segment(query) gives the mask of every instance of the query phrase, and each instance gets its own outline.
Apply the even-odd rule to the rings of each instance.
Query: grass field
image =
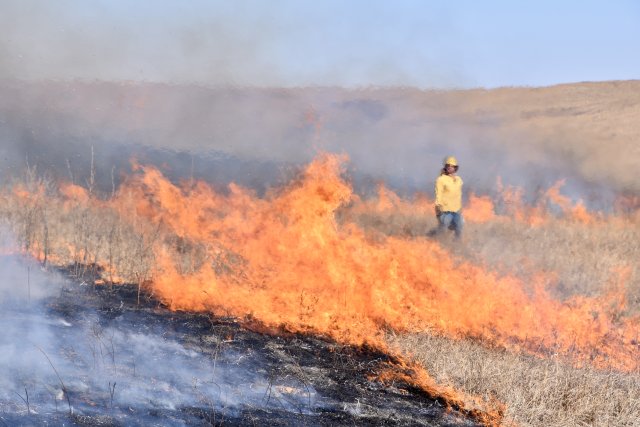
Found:
[[[216,194],[204,184],[182,189],[166,181],[155,168],[134,174],[116,194],[97,196],[92,189],[53,181],[32,169],[3,188],[0,216],[22,249],[49,265],[73,266],[79,276],[98,273],[105,284],[133,282],[177,308],[252,316],[271,324],[288,323],[293,329],[326,333],[346,342],[363,342],[370,335],[422,365],[439,384],[482,399],[485,410],[496,408],[496,402],[506,405],[504,424],[563,426],[594,425],[637,425],[640,412],[640,383],[636,318],[640,310],[640,274],[636,256],[640,251],[640,235],[637,211],[576,216],[574,206],[565,206],[565,214],[532,208],[526,214],[510,212],[498,216],[485,204],[471,203],[463,241],[458,243],[446,235],[438,239],[425,237],[436,224],[427,199],[403,200],[387,191],[370,200],[360,200],[334,172],[340,161],[330,157],[310,165],[299,180],[261,200],[247,190],[232,187],[228,196]],[[612,353],[599,353],[592,365],[584,356],[602,349],[561,347],[562,325],[553,324],[548,334],[559,334],[557,352],[553,349],[554,338],[540,335],[538,351],[510,331],[479,332],[477,325],[459,325],[450,330],[438,326],[438,317],[420,317],[431,302],[415,302],[431,291],[436,305],[447,304],[447,294],[458,286],[457,282],[444,283],[441,290],[433,283],[442,273],[467,275],[466,299],[475,298],[474,287],[488,300],[475,299],[469,310],[487,311],[491,317],[501,315],[480,305],[500,306],[500,286],[522,287],[521,301],[505,294],[506,303],[548,304],[571,311],[583,297],[597,302],[592,320],[606,316],[605,327],[636,329],[636,338],[626,335],[612,343]],[[269,311],[283,311],[271,318],[256,306],[234,305],[231,295],[237,289],[242,300],[252,291],[257,304],[265,304]],[[332,286],[339,290],[345,287],[344,307],[324,303]],[[306,265],[310,250],[329,267]],[[223,299],[202,295],[216,290],[210,281],[225,290]],[[322,290],[307,286],[304,278],[316,275]],[[549,295],[536,299],[537,288],[532,283],[542,283]],[[348,271],[381,266],[380,274]],[[594,343],[607,346],[610,333],[606,331]],[[348,310],[347,293],[359,304],[353,312]],[[489,318],[482,328],[500,328]],[[387,289],[405,275],[396,291]],[[481,289],[479,280],[495,280]],[[368,288],[365,281],[382,281]],[[275,247],[283,254],[268,254]],[[614,298],[597,299],[614,292]],[[423,268],[434,272],[421,276]]]
[[[0,188],[0,220],[15,249],[28,253],[47,265],[70,267],[78,277],[98,275],[105,286],[132,282],[173,308],[247,317],[295,331],[321,333],[344,343],[377,345],[419,363],[444,390],[455,389],[468,406],[504,410],[503,423],[536,426],[640,426],[640,202],[636,168],[640,161],[640,81],[565,84],[546,88],[504,88],[492,90],[431,91],[403,88],[353,92],[339,89],[256,89],[238,90],[97,84],[2,85],[0,109],[17,136],[28,131],[37,136],[29,147],[54,161],[56,175],[28,166],[20,177],[14,164],[24,154],[20,139],[8,141],[12,174]],[[289,182],[262,195],[233,184],[220,193],[204,182],[175,184],[152,167],[138,166],[116,186],[112,161],[129,164],[116,153],[95,160],[110,193],[98,192],[92,152],[79,173],[68,160],[79,148],[104,135],[135,135],[158,148],[233,150],[233,154],[267,160],[300,162],[309,154],[311,146],[348,153],[358,169],[373,175],[397,174],[400,164],[408,179],[425,180],[427,166],[439,163],[440,152],[454,152],[462,158],[466,187],[481,193],[466,201],[464,240],[429,237],[436,224],[428,194],[405,200],[382,187],[377,196],[361,200],[342,177],[344,158],[321,155]],[[495,184],[502,171],[526,183],[524,189]],[[567,195],[577,195],[602,212],[590,211]],[[547,173],[567,178],[566,185],[547,183]],[[68,175],[84,182],[77,186],[58,177]],[[194,155],[179,170],[194,170]],[[225,134],[223,146],[209,135]]]
[[[490,402],[496,400],[506,404],[505,425],[512,421],[518,425],[537,426],[636,426],[640,421],[640,371],[623,372],[612,369],[598,369],[588,366],[576,367],[570,359],[550,352],[544,357],[509,351],[503,347],[473,339],[453,340],[435,332],[405,334],[389,333],[389,340],[399,349],[425,367],[435,380]],[[525,283],[543,271],[553,278],[549,284],[550,290],[556,299],[563,300],[578,295],[594,296],[607,292],[617,271],[624,267],[624,285],[626,289],[626,304],[612,308],[617,316],[637,316],[640,311],[640,268],[635,260],[640,252],[640,228],[636,219],[622,224],[616,220],[604,221],[598,225],[587,224],[564,218],[557,218],[536,226],[513,220],[495,220],[481,223],[467,222],[462,245],[446,235],[441,241],[453,257],[478,263],[503,274],[515,274],[523,278]],[[377,214],[362,214],[360,221],[389,235],[403,235],[409,238],[422,234],[436,226],[435,218],[386,208]]]

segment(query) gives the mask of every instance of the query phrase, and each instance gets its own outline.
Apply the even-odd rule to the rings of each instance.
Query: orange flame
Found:
[[[381,344],[384,326],[407,332],[434,327],[451,336],[475,336],[523,349],[546,348],[601,365],[631,370],[637,366],[635,345],[637,318],[617,324],[607,312],[608,297],[596,298],[577,297],[564,303],[554,300],[540,283],[534,295],[527,294],[523,283],[513,277],[501,277],[471,263],[454,263],[447,252],[435,242],[422,238],[410,240],[390,237],[381,242],[368,240],[363,230],[351,222],[339,227],[334,214],[338,208],[353,200],[351,188],[340,177],[344,157],[324,155],[309,165],[301,179],[286,188],[260,199],[247,190],[231,185],[227,195],[218,194],[203,182],[186,191],[167,181],[157,169],[145,167],[122,188],[113,202],[118,205],[123,194],[134,194],[136,215],[169,228],[171,232],[208,248],[210,261],[224,252],[236,254],[237,260],[224,271],[217,271],[213,262],[208,262],[192,274],[183,274],[176,268],[172,248],[164,244],[155,247],[158,269],[153,282],[155,292],[174,309],[215,311],[242,317],[250,315],[268,324],[283,325],[292,330],[312,330],[328,334],[343,342]],[[492,218],[493,208],[487,198],[473,199],[480,219]],[[385,197],[379,207],[383,209],[402,202],[382,192]]]
[[[625,269],[617,274],[603,297],[576,297],[563,302],[554,299],[545,287],[548,277],[540,276],[531,287],[514,277],[501,276],[471,262],[455,262],[448,251],[430,238],[368,237],[367,230],[348,220],[338,224],[336,214],[344,205],[354,204],[354,210],[382,212],[432,212],[432,202],[424,195],[408,202],[381,186],[377,201],[361,201],[341,177],[345,157],[324,154],[308,165],[299,179],[260,198],[251,191],[232,184],[224,194],[201,182],[182,187],[173,184],[154,167],[136,166],[134,172],[111,199],[100,201],[73,185],[62,185],[61,192],[67,201],[66,210],[89,202],[115,212],[134,229],[147,230],[150,223],[163,237],[149,247],[155,258],[155,270],[150,285],[154,293],[173,309],[209,312],[259,320],[268,326],[322,333],[346,343],[372,345],[386,350],[384,330],[416,332],[434,329],[450,337],[475,337],[513,349],[544,355],[552,352],[573,357],[576,362],[625,370],[637,369],[640,352],[638,345],[640,319],[617,316],[624,304]],[[471,195],[465,214],[470,221],[481,222],[510,217],[534,225],[543,223],[551,217],[542,204],[531,207],[522,202],[522,190],[500,187],[506,216],[499,216],[490,198]],[[602,219],[559,194],[562,183],[558,183],[544,194],[574,220],[594,224]],[[203,254],[201,261],[186,272],[179,264],[175,238],[199,248]],[[121,274],[103,258],[98,260],[114,278]],[[31,197],[21,188],[15,193],[20,197]]]
[[[564,214],[577,221],[587,224],[596,222],[596,217],[589,213],[581,201],[579,201],[574,206],[569,198],[560,194],[560,188],[565,185],[565,180],[560,180],[554,184],[551,188],[549,188],[545,194],[548,199],[560,207]]]
[[[87,203],[89,200],[89,195],[86,189],[77,185],[69,183],[64,183],[60,185],[60,191],[63,197],[67,199],[76,203]]]
[[[469,197],[468,205],[466,206],[464,214],[465,219],[472,222],[481,223],[488,222],[496,219],[495,207],[492,200],[487,196],[477,196],[472,193]]]

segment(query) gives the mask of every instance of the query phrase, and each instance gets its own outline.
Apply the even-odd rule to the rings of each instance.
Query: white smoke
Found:
[[[275,408],[296,413],[311,413],[316,408],[325,404],[314,389],[295,378],[276,378],[269,376],[260,355],[250,350],[232,350],[225,347],[224,339],[211,334],[205,338],[216,344],[215,351],[203,351],[181,342],[162,326],[145,324],[144,312],[126,312],[110,322],[95,311],[73,305],[74,295],[66,288],[64,279],[42,270],[35,263],[13,256],[0,256],[0,411],[6,414],[24,415],[28,412],[44,417],[69,411],[88,414],[108,414],[116,419],[139,415],[144,417],[145,411],[175,411],[184,408],[199,408],[229,415],[241,410]]]

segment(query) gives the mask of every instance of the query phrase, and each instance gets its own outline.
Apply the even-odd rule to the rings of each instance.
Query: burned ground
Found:
[[[56,351],[77,369],[78,379],[72,378],[69,369],[61,369],[59,378],[49,379],[49,393],[38,391],[38,381],[30,381],[31,399],[27,408],[23,393],[14,393],[13,402],[2,402],[3,411],[0,422],[10,425],[207,425],[479,425],[471,417],[399,380],[386,384],[375,379],[382,370],[403,369],[393,358],[373,349],[341,345],[319,336],[269,329],[249,318],[241,319],[168,310],[150,295],[143,293],[139,299],[137,287],[125,285],[109,287],[88,282],[67,281],[58,294],[43,301],[43,306],[61,344]],[[92,333],[93,351],[83,353],[79,330]],[[144,341],[147,351],[140,353],[135,348],[140,337],[155,337],[158,341]],[[192,370],[181,371],[181,362],[205,365],[204,371]],[[98,381],[86,379],[97,366],[101,373]],[[207,381],[207,369],[216,371],[215,380]],[[52,367],[64,362],[52,356]]]

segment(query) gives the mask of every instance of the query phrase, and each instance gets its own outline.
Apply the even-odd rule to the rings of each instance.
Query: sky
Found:
[[[295,0],[173,1],[159,0],[1,0],[0,13],[0,79],[45,80],[115,80],[250,86],[335,86],[348,87],[411,86],[423,88],[455,88],[515,86],[544,86],[568,82],[640,79],[640,2],[636,0],[590,1],[526,1]]]

